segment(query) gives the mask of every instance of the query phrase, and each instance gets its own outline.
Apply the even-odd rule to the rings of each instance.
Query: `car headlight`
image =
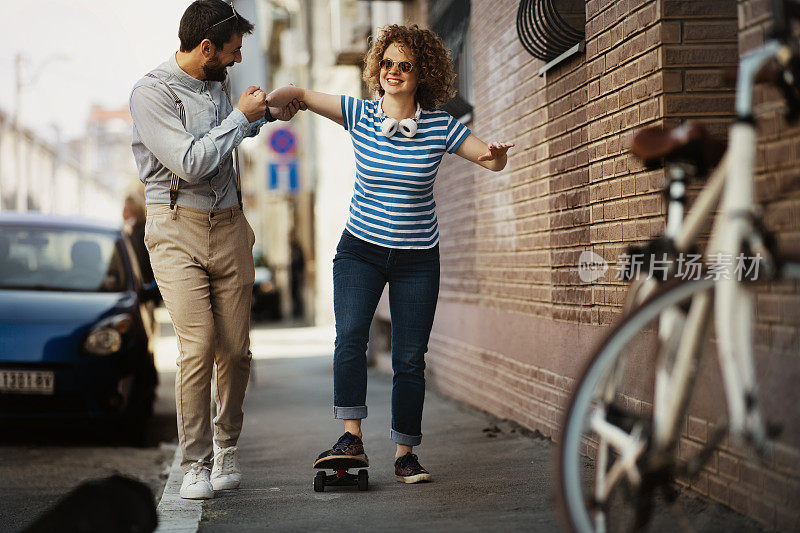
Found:
[[[127,314],[123,314],[110,317],[103,320],[93,327],[84,342],[84,349],[91,355],[106,356],[117,352],[122,348],[123,334],[130,330],[132,323],[132,317]]]

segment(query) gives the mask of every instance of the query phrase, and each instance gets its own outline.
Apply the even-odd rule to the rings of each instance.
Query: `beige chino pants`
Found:
[[[209,467],[213,454],[210,409],[212,366],[217,365],[217,389],[215,397],[217,415],[213,421],[213,440],[220,448],[236,445],[243,423],[242,406],[250,372],[249,335],[250,306],[254,276],[253,248],[255,236],[240,207],[210,212],[176,206],[175,218],[167,204],[147,205],[145,239],[154,274],[177,335],[179,352],[175,388],[179,442],[183,453],[182,467],[186,472],[191,464],[200,461]]]

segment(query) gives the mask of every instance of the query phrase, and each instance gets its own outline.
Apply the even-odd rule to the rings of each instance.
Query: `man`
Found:
[[[241,61],[242,37],[252,32],[253,25],[222,0],[197,0],[188,7],[179,23],[180,50],[135,84],[129,100],[133,123],[132,146],[140,177],[145,184],[146,216],[145,240],[157,282],[177,334],[179,351],[176,384],[177,421],[184,477],[180,492],[182,498],[199,499],[213,498],[214,490],[238,488],[241,479],[236,446],[243,422],[242,406],[250,370],[249,337],[249,316],[254,270],[252,249],[256,237],[242,213],[238,168],[234,167],[234,149],[244,137],[256,135],[264,122],[276,119],[289,120],[301,105],[296,101],[283,108],[266,108],[266,94],[257,87],[248,87],[241,95],[234,110],[227,95],[227,68]],[[213,422],[213,448],[209,398],[213,364],[217,365],[216,416]]]

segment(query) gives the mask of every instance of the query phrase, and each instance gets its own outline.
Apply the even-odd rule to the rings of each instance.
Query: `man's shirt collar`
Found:
[[[194,92],[200,91],[206,87],[206,82],[193,77],[184,71],[177,62],[176,57],[176,52],[170,56],[170,60],[168,61],[171,72],[180,82],[189,88]]]

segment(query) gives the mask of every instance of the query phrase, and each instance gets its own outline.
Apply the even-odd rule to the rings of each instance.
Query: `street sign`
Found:
[[[297,159],[293,158],[285,161],[278,161],[270,162],[268,167],[267,184],[268,190],[273,191],[287,192],[291,194],[295,194],[299,192],[299,183]]]
[[[296,149],[297,142],[294,133],[288,128],[281,128],[272,132],[269,139],[270,147],[278,154],[288,154],[293,153]]]

